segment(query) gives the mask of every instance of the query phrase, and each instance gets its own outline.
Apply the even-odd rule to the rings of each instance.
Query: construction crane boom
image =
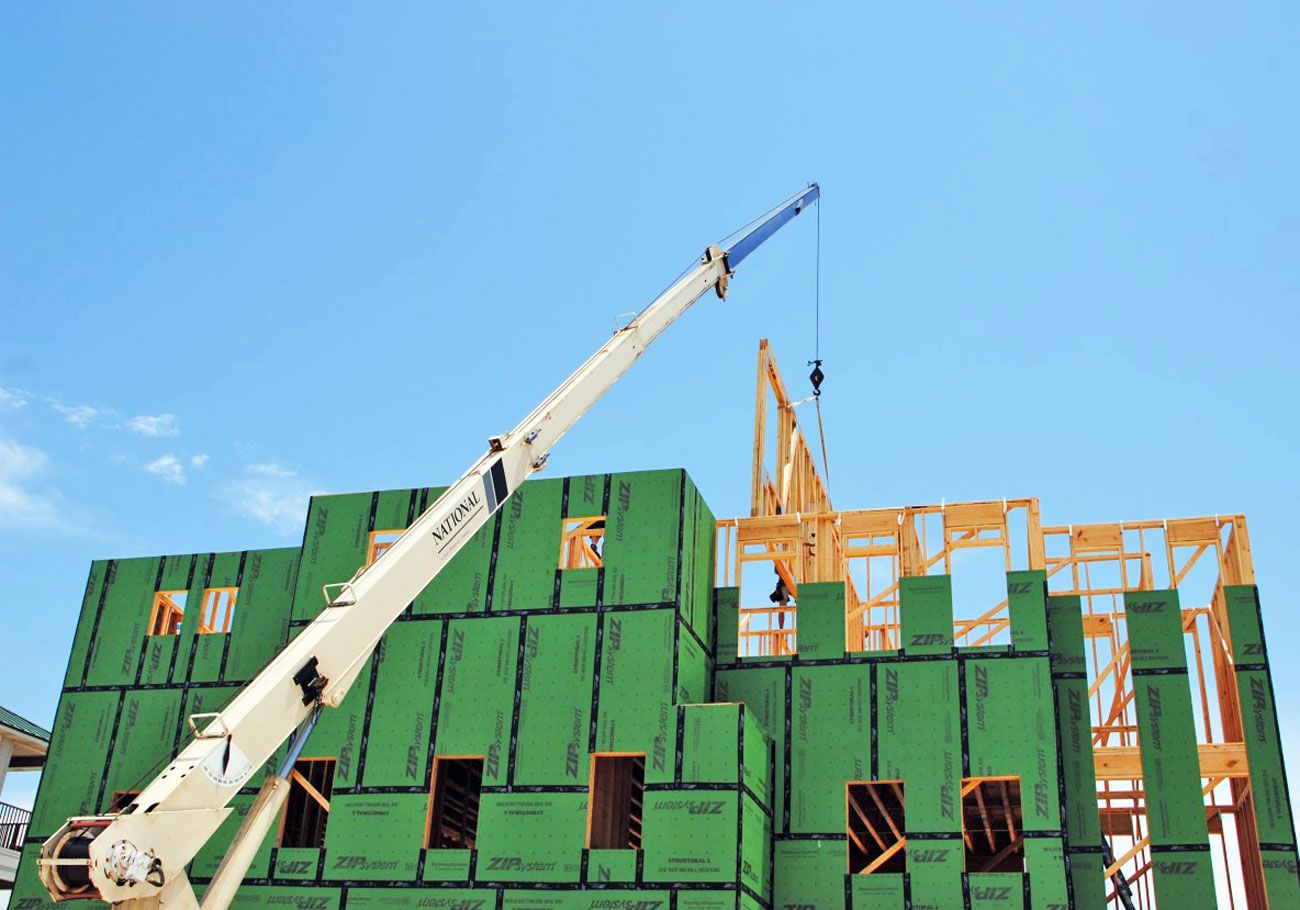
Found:
[[[288,775],[321,710],[339,705],[388,627],[531,474],[543,468],[553,446],[675,320],[711,288],[724,297],[732,270],[769,236],[819,198],[819,187],[812,183],[755,222],[726,247],[710,246],[697,263],[612,337],[509,433],[489,439],[489,451],[441,495],[373,564],[360,568],[350,581],[324,587],[326,606],[221,712],[188,717],[194,738],[120,813],[69,819],[42,847],[38,874],[54,900],[94,898],[133,909],[199,907],[185,872],[186,866],[233,810],[226,805],[292,734],[294,740],[278,770],[267,778],[204,895],[202,910],[225,910],[289,791]]]

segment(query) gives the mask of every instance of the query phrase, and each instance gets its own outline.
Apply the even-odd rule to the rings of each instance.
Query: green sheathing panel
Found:
[[[624,890],[587,893],[568,891],[538,890],[510,890],[504,892],[504,903],[497,905],[493,900],[493,896],[489,891],[486,902],[481,906],[471,902],[468,906],[456,906],[454,910],[490,910],[499,905],[504,910],[669,910],[669,892],[643,890],[629,891]],[[734,909],[735,899],[731,894],[731,903],[726,910]]]
[[[249,794],[240,794],[231,799],[230,806],[233,810],[214,834],[199,850],[190,869],[191,877],[208,878],[215,874],[220,862],[228,851],[235,835],[256,797]],[[261,846],[250,864],[246,878],[264,878],[270,873],[270,854],[275,841],[276,829],[274,824],[264,838]],[[310,873],[315,876],[315,863]]]
[[[145,635],[142,644],[144,654],[140,666],[139,682],[143,684],[161,684],[184,681],[188,666],[188,656],[201,611],[204,582],[212,561],[212,553],[199,556],[172,556],[160,558],[159,572],[151,586],[155,591],[185,591],[184,617],[178,634],[161,636]],[[152,614],[153,596],[151,592],[146,613]]]
[[[710,660],[704,648],[691,633],[685,622],[681,620],[678,637],[677,669],[677,686],[675,699],[678,704],[691,704],[708,702],[710,698]]]
[[[1070,890],[1066,877],[1064,844],[1060,837],[1030,836],[1025,838],[1025,869],[1030,881],[1032,900],[1030,905],[1033,910],[1065,910],[1070,904]],[[1101,876],[1099,868],[1095,877],[1099,887],[1095,890],[1075,889],[1075,906],[1079,908],[1104,906],[1104,892],[1100,891]],[[1100,856],[1095,852],[1088,855],[1079,854],[1075,861],[1089,859],[1095,862]],[[1080,872],[1086,875],[1087,865]],[[971,876],[972,882],[981,876]],[[1081,899],[1081,895],[1086,895],[1086,899]]]
[[[1273,847],[1296,846],[1291,805],[1283,761],[1276,707],[1263,630],[1257,588],[1252,585],[1225,586],[1224,591],[1246,744],[1251,777],[1251,788],[1259,842]]]
[[[724,587],[715,589],[714,594],[715,631],[714,658],[717,663],[735,663],[738,659],[739,627],[739,587]]]
[[[37,872],[39,855],[41,847],[39,843],[30,843],[23,847],[20,854],[17,872],[8,905],[9,910],[54,910],[59,906],[49,898],[48,893],[39,880]]]
[[[481,798],[477,847],[478,853],[477,876],[479,881],[577,882],[580,876],[581,858],[586,831],[587,793],[484,793]]]
[[[1181,614],[1176,590],[1128,592],[1124,597],[1138,724],[1138,733],[1154,864],[1154,883],[1158,901],[1176,906],[1189,906],[1197,897],[1214,892],[1209,852],[1189,853],[1186,848],[1209,848],[1191,699],[1187,673]],[[1169,847],[1182,848],[1175,855],[1161,850]]]
[[[215,682],[220,680],[222,662],[229,633],[199,634],[206,588],[237,587],[241,579],[242,553],[219,553],[200,558],[202,577],[197,574],[187,602],[178,648],[178,667],[175,678],[193,682]],[[237,596],[235,617],[238,617],[240,604]]]
[[[44,785],[40,789],[27,836],[44,838],[53,834],[69,816],[96,814],[99,809],[99,792],[117,713],[123,696],[117,692],[64,693],[61,698],[53,727],[46,765],[42,773]]]
[[[95,627],[82,685],[132,685],[146,635],[159,567],[159,558],[115,560],[102,601],[96,608],[98,616],[91,619]]]
[[[741,772],[740,742],[743,708],[737,704],[688,705],[681,710],[683,726],[681,739],[682,753],[682,781],[689,783],[739,783]]]
[[[906,577],[900,579],[900,603],[903,649],[907,654],[938,654],[951,652],[953,645],[953,617],[951,577],[944,575]]]
[[[682,557],[683,562],[680,607],[683,617],[707,647],[712,647],[712,617],[713,587],[716,576],[716,518],[688,475],[685,484],[686,499],[683,511],[684,519]]]
[[[351,910],[396,910],[402,908],[418,907],[422,910],[495,910],[495,895],[492,891],[466,889],[462,888],[412,891],[405,889],[375,888],[349,888],[347,906]]]
[[[582,518],[604,515],[604,493],[607,481],[603,474],[568,478],[566,504],[562,514],[566,518]],[[559,606],[563,609],[587,607],[596,605],[601,570],[596,568],[566,569],[559,572],[560,581]],[[553,555],[557,566],[560,549],[558,538]]]
[[[768,739],[776,743],[775,760],[771,783],[774,829],[781,833],[785,832],[784,804],[786,713],[786,670],[781,668],[754,668],[719,671],[715,677],[716,699],[721,702],[738,702],[745,705],[747,718],[751,719]],[[746,741],[746,760],[747,770],[754,764],[749,757],[749,751],[754,748],[748,735]]]
[[[292,606],[298,567],[299,548],[248,551],[236,605],[225,668],[224,680],[243,681],[253,678],[287,640],[287,624]]]
[[[793,702],[790,809],[790,829],[791,833],[843,833],[846,823],[845,782],[870,779],[869,668],[864,665],[797,667],[793,670]],[[906,794],[910,807],[912,796],[910,791]]]
[[[1048,658],[965,660],[965,678],[970,777],[1018,775],[1021,781],[1023,825],[1026,830],[1060,830],[1055,721]]]
[[[322,852],[320,848],[307,848],[279,847],[276,852],[273,873],[274,878],[308,881],[316,879]]]
[[[770,847],[772,833],[770,811],[746,794],[741,800],[742,823],[740,861],[740,883],[765,899],[770,898],[772,882],[772,869]]]
[[[969,906],[971,910],[1021,910],[1024,906],[1024,876],[1019,873],[973,873],[968,876],[968,887],[970,898]]]
[[[854,875],[850,877],[849,886],[851,901],[851,910],[902,910],[905,906],[905,875],[878,873],[870,875]]]
[[[367,738],[376,747],[367,749],[361,781],[364,786],[420,786],[426,781],[427,749],[444,624],[440,622],[397,622],[386,633],[376,653],[378,670]]]
[[[1062,779],[1063,819],[1070,861],[1069,890],[1076,907],[1101,906],[1105,901],[1106,889],[1100,856],[1096,851],[1101,842],[1096,796],[1095,760],[1093,754],[1081,602],[1079,596],[1053,596],[1048,598],[1049,651],[1053,683]],[[1037,838],[1026,843],[1026,860],[1034,885],[1035,908],[1052,906],[1040,903],[1039,880],[1057,859],[1053,858],[1035,863],[1033,850]]]
[[[1151,849],[1155,895],[1159,906],[1180,908],[1203,907],[1215,892],[1214,873],[1210,852],[1164,851],[1153,845]]]
[[[772,810],[775,805],[772,800],[773,751],[773,744],[754,715],[747,710],[742,711],[742,785],[748,788],[760,805]]]
[[[1047,592],[1046,573],[1042,570],[1011,571],[1007,575],[1008,607],[1012,645],[1015,651],[1044,651],[1048,649],[1048,638],[1046,608]]]
[[[483,782],[485,786],[505,785],[508,767],[507,756],[513,716],[520,620],[516,617],[451,620],[449,624],[447,650],[435,744],[435,754],[453,756],[484,755]]]
[[[1071,844],[1092,849],[1099,845],[1101,837],[1096,800],[1095,762],[1093,754],[1080,598],[1076,596],[1052,596],[1048,603],[1050,626],[1050,659],[1055,697],[1064,793],[1064,827]]]
[[[1272,908],[1286,908],[1290,910],[1300,907],[1300,877],[1298,871],[1297,852],[1293,850],[1262,850],[1262,861],[1266,893]]]
[[[339,910],[341,893],[339,889],[298,886],[252,886],[246,885],[240,888],[230,906],[232,910]]]
[[[325,835],[325,878],[339,880],[373,880],[414,881],[423,840],[428,801],[426,793],[376,794],[333,795]]]
[[[475,533],[456,555],[413,601],[412,613],[417,616],[453,612],[481,612],[487,607],[488,583],[499,516],[494,516]],[[421,499],[426,509],[433,504],[446,488],[434,488],[426,491]]]
[[[560,479],[526,481],[509,499],[500,513],[501,527],[496,557],[496,569],[492,592],[493,610],[545,609],[551,606],[559,560],[562,525],[561,508],[564,482]]]
[[[466,849],[439,848],[426,850],[423,880],[427,882],[467,882],[470,878],[471,861],[473,851]]]
[[[588,750],[596,629],[596,616],[589,614],[528,617],[517,741],[514,783],[520,785],[586,785],[589,773]]]
[[[910,880],[911,906],[914,910],[950,910],[963,907],[963,883],[964,845],[960,839],[926,839],[909,835],[907,846],[907,867]],[[911,798],[909,789],[907,796],[909,806]]]
[[[632,882],[636,880],[636,871],[638,852],[634,850],[605,849],[588,851],[588,880],[596,883],[621,882]]]
[[[843,582],[826,582],[822,583],[806,583],[799,586],[799,595],[797,607],[797,650],[800,660],[841,659],[845,653],[845,594]]]
[[[673,609],[653,610],[604,614],[600,674],[598,684],[598,719],[595,751],[644,752],[647,756],[645,777],[647,784],[672,781],[676,717],[673,701],[673,644],[677,616]]]
[[[99,810],[107,811],[113,792],[117,790],[138,789],[160,771],[173,754],[180,711],[181,694],[179,690],[145,690],[126,693],[110,761],[109,769]]]
[[[734,791],[691,790],[679,792],[663,791],[647,791],[644,795],[643,851],[643,879],[648,882],[735,882],[737,878],[738,838],[741,832],[738,816],[743,798]]]
[[[956,661],[930,661],[880,665],[877,671],[877,726],[878,780],[904,780],[905,802],[904,818],[907,834],[960,833],[959,787],[962,770],[958,673]],[[909,871],[913,871],[909,852]]]
[[[611,479],[610,512],[603,554],[605,570],[604,603],[608,605],[666,603],[676,601],[678,578],[682,495],[686,479],[682,470],[614,474]]]
[[[1240,670],[1235,673],[1240,697],[1255,817],[1260,843],[1275,845],[1294,845],[1295,838],[1276,713],[1268,669]]]
[[[676,892],[676,910],[734,910],[739,906],[744,910],[750,910],[751,905],[747,903],[737,904],[737,895],[736,891],[691,890]],[[673,905],[657,906],[651,904],[643,910],[664,910]],[[618,910],[618,903],[611,904],[609,910]],[[604,907],[593,900],[591,908]],[[740,901],[747,901],[747,896],[742,895]],[[638,910],[635,903],[631,907]]]
[[[355,787],[358,782],[358,770],[361,757],[361,744],[363,739],[372,657],[361,670],[354,684],[338,708],[324,711],[305,748],[302,758],[336,758],[332,788],[337,789]]]
[[[87,658],[91,640],[96,631],[94,622],[110,571],[114,564],[108,560],[97,560],[92,562],[86,585],[64,681],[64,688],[81,685],[87,666]]]
[[[369,535],[371,508],[377,495],[366,493],[313,496],[310,502],[300,566],[296,581],[292,619],[312,619],[325,607],[323,585],[348,581],[365,561]]]

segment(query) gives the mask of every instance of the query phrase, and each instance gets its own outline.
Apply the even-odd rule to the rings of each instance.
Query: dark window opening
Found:
[[[120,813],[126,809],[141,791],[137,790],[115,790],[112,795],[110,803],[107,811],[111,813]]]
[[[1019,777],[1006,778],[975,778],[962,780],[963,837],[965,846],[965,870],[971,873],[1024,871],[1023,823]]]
[[[475,849],[483,768],[483,757],[454,758],[435,757],[430,816],[426,840],[427,848]]]
[[[847,784],[847,815],[849,872],[853,874],[898,873],[906,871],[906,857],[904,784],[900,781],[874,781],[870,782],[851,782]]]
[[[644,754],[628,755],[594,755],[593,759],[589,798],[589,849],[641,849],[645,760]]]
[[[283,817],[279,846],[284,847],[319,848],[323,846],[330,807],[335,760],[326,758],[298,759],[290,775],[290,788]]]

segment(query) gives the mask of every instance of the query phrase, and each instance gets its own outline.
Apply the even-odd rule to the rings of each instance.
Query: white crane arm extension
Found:
[[[385,631],[530,474],[542,468],[553,445],[630,367],[656,337],[712,287],[722,296],[730,273],[728,252],[736,249],[736,261],[818,197],[815,183],[767,215],[726,251],[711,246],[699,262],[609,340],[508,434],[491,439],[489,450],[410,526],[382,557],[339,587],[325,608],[219,714],[190,717],[196,736],[120,814],[72,819],[43,844],[39,875],[56,900],[88,896],[133,907],[196,907],[183,870],[230,812],[227,804],[290,735],[322,706],[337,707]],[[237,867],[232,890],[244,872]]]

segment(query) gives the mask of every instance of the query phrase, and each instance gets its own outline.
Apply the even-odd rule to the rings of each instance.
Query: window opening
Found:
[[[603,565],[603,547],[606,529],[606,516],[564,518],[563,522],[559,569],[598,568]]]
[[[207,588],[204,593],[203,606],[200,617],[199,634],[222,634],[230,632],[239,588],[235,587]]]
[[[850,782],[846,785],[849,870],[850,874],[900,873],[906,871],[905,805],[903,781]]]
[[[640,849],[642,842],[645,754],[599,754],[593,756],[589,798],[588,845],[589,849]]]
[[[366,566],[370,565],[391,548],[405,531],[399,530],[377,530],[370,533],[367,551]]]
[[[174,635],[179,634],[188,592],[184,591],[158,591],[155,595],[148,627],[148,635]]]
[[[118,813],[123,811],[134,801],[135,797],[139,795],[140,790],[115,790],[112,794],[111,800],[107,811],[111,813]]]
[[[319,848],[323,846],[328,819],[335,766],[335,760],[331,758],[299,758],[290,774],[290,788],[282,821],[279,846],[284,847]]]
[[[965,847],[965,870],[971,873],[1024,871],[1023,823],[1019,777],[965,778],[962,783],[963,836]]]
[[[483,768],[483,757],[439,757],[435,757],[430,815],[426,836],[426,846],[430,848],[475,849]]]

